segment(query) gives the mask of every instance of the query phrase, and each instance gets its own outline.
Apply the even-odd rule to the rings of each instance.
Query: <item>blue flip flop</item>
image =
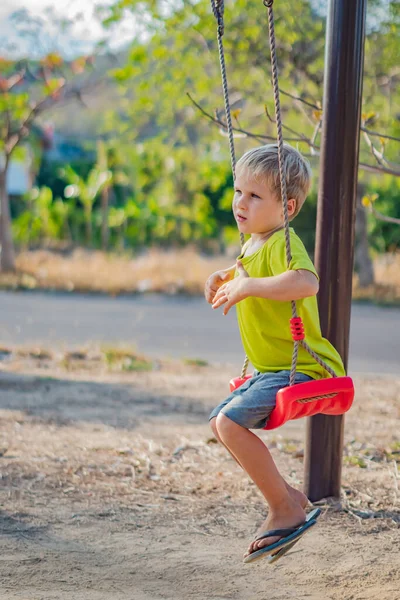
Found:
[[[268,563],[271,564],[280,558],[289,551],[312,526],[316,524],[317,519],[321,512],[322,511],[318,508],[312,511],[308,514],[304,523],[297,527],[283,529],[271,530],[264,533],[257,537],[255,541],[279,535],[283,536],[278,542],[264,547],[252,553],[245,558],[243,562],[247,563],[252,562],[265,556],[269,557]]]
[[[301,536],[297,538],[292,542],[288,544],[276,552],[268,556],[266,560],[267,560],[267,564],[270,565],[274,563],[281,558],[291,550],[297,543],[301,538],[303,536]],[[316,522],[315,520],[314,523]]]

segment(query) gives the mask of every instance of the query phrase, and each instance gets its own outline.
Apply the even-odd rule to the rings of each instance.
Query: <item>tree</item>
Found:
[[[122,167],[123,161],[121,154],[121,150],[115,145],[101,140],[97,142],[97,165],[101,172],[108,172],[108,178],[101,190],[101,246],[104,251],[107,251],[109,240],[109,212],[110,196],[113,190],[113,186],[118,185],[127,185],[129,181]]]
[[[207,3],[183,1],[169,5],[168,10],[161,10],[159,3],[134,0],[120,0],[110,8],[106,22],[115,23],[124,11],[129,10],[146,25],[147,35],[138,38],[133,42],[128,64],[115,72],[125,100],[117,117],[109,115],[109,124],[118,130],[119,138],[146,144],[156,142],[168,149],[170,159],[174,158],[180,148],[193,148],[197,154],[210,156],[219,164],[223,161],[228,165],[228,144],[208,125],[211,118],[222,134],[227,135],[222,105],[215,20]],[[288,93],[281,98],[286,140],[295,144],[317,164],[319,135],[322,121],[321,102],[324,61],[325,29],[323,3],[305,0],[295,3],[287,0],[275,4],[277,48],[281,88]],[[371,0],[368,9],[364,86],[363,135],[360,156],[360,181],[368,188],[371,173],[397,173],[396,161],[398,152],[400,101],[397,83],[399,78],[398,55],[400,12],[398,3],[387,0]],[[238,154],[248,148],[251,138],[257,143],[275,139],[275,124],[270,116],[273,104],[269,62],[267,14],[258,1],[235,0],[225,6],[225,28],[224,41],[233,119],[236,130],[236,147]],[[197,163],[189,165],[187,177],[197,176]],[[203,119],[200,111],[207,113],[209,118]],[[360,202],[360,211],[365,210]]]
[[[11,227],[11,220],[9,200],[7,192],[7,175],[12,157],[17,147],[23,143],[29,135],[36,120],[47,111],[55,106],[73,100],[82,101],[83,92],[94,85],[92,79],[82,77],[93,64],[93,56],[83,56],[67,61],[58,53],[50,52],[39,60],[31,57],[13,60],[0,57],[0,154],[2,158],[0,165],[0,240],[1,246],[0,269],[4,271],[11,271],[15,269],[15,255]],[[36,23],[25,12],[14,15],[17,21],[28,28],[24,35],[32,35],[31,25]],[[36,29],[36,36],[40,35]]]

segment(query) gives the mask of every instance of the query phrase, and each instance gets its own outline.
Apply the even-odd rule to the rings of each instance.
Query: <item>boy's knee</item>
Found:
[[[215,420],[215,426],[219,436],[221,439],[228,438],[231,434],[235,434],[240,426],[226,416],[222,413],[220,413]]]

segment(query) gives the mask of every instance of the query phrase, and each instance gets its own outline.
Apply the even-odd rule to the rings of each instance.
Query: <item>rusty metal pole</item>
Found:
[[[342,357],[347,368],[354,252],[355,213],[359,144],[359,132],[361,105],[366,7],[366,0],[330,0],[327,20],[322,132],[316,242],[316,266],[321,278],[318,298],[322,332],[334,345]],[[340,497],[344,419],[341,415],[337,417],[318,415],[308,420],[305,454],[305,492],[312,501],[327,497]]]

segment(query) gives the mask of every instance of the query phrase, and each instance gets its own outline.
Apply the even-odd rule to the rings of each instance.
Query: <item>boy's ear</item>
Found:
[[[288,199],[288,216],[291,217],[295,213],[297,205],[297,200],[293,198],[289,198],[291,199]],[[282,205],[282,207],[282,218],[284,214],[283,207]]]
[[[296,209],[297,203],[296,199],[290,198],[292,199],[288,199],[288,215],[291,216],[293,215]]]

